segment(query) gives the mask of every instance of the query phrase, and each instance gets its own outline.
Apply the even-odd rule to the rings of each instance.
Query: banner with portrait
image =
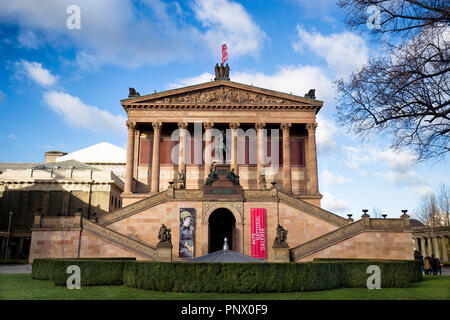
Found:
[[[182,258],[190,258],[190,259],[194,258],[194,241],[195,231],[194,227],[195,217],[195,208],[180,208],[180,228],[179,251],[179,257]]]

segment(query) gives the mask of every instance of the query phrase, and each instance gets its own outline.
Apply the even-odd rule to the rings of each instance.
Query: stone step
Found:
[[[319,237],[314,239],[295,247],[290,249],[291,256],[293,257],[294,261],[298,260],[316,252],[354,236],[365,230],[364,224],[364,220],[359,220],[345,226],[332,231]]]
[[[101,226],[87,219],[83,218],[82,221],[82,229],[88,231],[98,236],[102,239],[106,240],[138,254],[154,260],[156,253],[156,249],[146,244],[130,238],[122,234],[117,232]]]
[[[132,204],[120,209],[113,212],[104,214],[99,217],[97,223],[102,226],[106,226],[123,219],[147,209],[166,201],[166,200],[171,198],[169,191],[173,191],[169,189],[150,196],[149,197]]]

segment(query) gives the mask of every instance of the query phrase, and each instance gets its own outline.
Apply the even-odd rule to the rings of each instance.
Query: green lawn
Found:
[[[409,288],[400,289],[396,288],[389,288],[378,290],[370,290],[363,288],[340,289],[312,292],[264,294],[219,294],[207,293],[199,294],[154,292],[129,288],[124,286],[112,287],[83,287],[79,290],[70,290],[65,287],[55,286],[49,281],[31,279],[31,275],[26,274],[0,275],[0,299],[21,299],[59,300],[63,299],[94,300],[98,299],[105,300],[123,299],[142,300],[146,299],[193,300],[216,300],[225,299],[236,300],[269,299],[292,300],[317,300],[378,299],[396,300],[401,299],[430,299],[434,300],[439,299],[450,300],[450,276],[435,277],[426,275],[423,282],[411,284]]]

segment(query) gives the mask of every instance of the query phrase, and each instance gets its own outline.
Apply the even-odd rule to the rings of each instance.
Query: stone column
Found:
[[[318,194],[318,173],[317,164],[316,143],[315,132],[317,127],[317,123],[309,123],[305,125],[308,132],[308,145],[307,147],[309,156],[309,160],[307,164],[306,163],[310,190],[309,191],[314,194]]]
[[[184,171],[184,175],[186,178],[186,166],[185,162],[186,148],[186,144],[187,128],[188,124],[184,122],[179,122],[178,125],[180,131],[179,142],[179,155],[178,168],[178,172]]]
[[[435,258],[439,258],[440,260],[440,252],[439,247],[438,236],[437,238],[436,236],[432,238],[433,242],[433,249]]]
[[[151,192],[159,192],[160,165],[160,138],[162,123],[160,122],[153,122],[152,124],[154,132],[153,138],[152,159],[152,167],[151,188]]]
[[[263,163],[264,159],[264,147],[263,142],[264,144],[263,128],[265,127],[265,123],[257,123],[256,122],[255,127],[257,131],[257,167],[256,174],[257,184],[257,188],[260,189],[265,188],[265,185],[262,184],[260,180],[260,176],[262,175],[262,169],[264,165]]]
[[[205,133],[205,141],[204,162],[204,181],[207,178],[212,164],[212,159],[211,152],[212,154],[211,145],[212,133],[211,129],[213,128],[214,124],[215,123],[209,122],[202,124],[204,125]]]
[[[413,242],[414,250],[418,250],[417,251],[419,250],[419,245],[418,238],[413,238]]]
[[[292,189],[291,171],[290,152],[290,131],[291,123],[281,123],[280,127],[282,131],[283,140],[282,144],[283,148],[283,167],[282,172],[283,186],[283,191],[287,193],[291,193]]]
[[[126,124],[128,128],[128,142],[127,146],[126,165],[126,173],[125,180],[124,193],[131,194],[133,190],[133,177],[134,155],[134,149],[135,133],[136,123],[131,121],[127,121]]]
[[[442,262],[448,262],[448,255],[446,242],[447,240],[445,236],[444,236],[441,238],[442,242],[442,247],[443,251]]]
[[[420,247],[420,253],[422,256],[423,257],[427,256],[426,255],[425,238],[423,237],[419,237],[421,246]]]
[[[237,139],[237,130],[241,124],[237,123],[230,123],[231,135],[231,165],[230,169],[234,169],[237,175],[239,171],[239,167],[237,161],[238,157],[237,156],[237,144],[238,146]]]
[[[427,250],[428,256],[431,256],[432,254],[432,242],[431,244],[432,239],[431,237],[429,238],[427,238]]]

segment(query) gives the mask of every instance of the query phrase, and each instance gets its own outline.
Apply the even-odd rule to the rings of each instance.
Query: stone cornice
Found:
[[[123,105],[123,107],[127,113],[129,109],[142,110],[297,110],[301,109],[316,110],[320,107],[315,106],[295,104],[291,105],[273,104],[247,104],[225,103],[213,103],[209,104],[193,103],[176,103],[172,104],[168,103],[139,103],[137,104],[127,104]]]
[[[306,98],[290,94],[272,90],[257,87],[240,83],[229,81],[212,81],[214,82],[209,82],[181,88],[159,92],[157,93],[121,100],[122,106],[133,105],[137,104],[143,101],[173,96],[206,89],[222,87],[238,89],[262,95],[271,96],[296,102],[300,104],[312,105],[319,109],[323,105],[323,101]]]

